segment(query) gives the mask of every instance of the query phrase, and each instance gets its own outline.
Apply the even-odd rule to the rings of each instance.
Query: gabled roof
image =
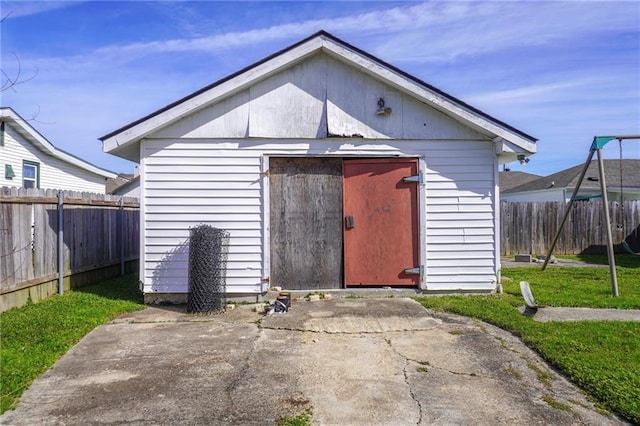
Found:
[[[502,192],[505,193],[517,193],[555,188],[567,189],[571,189],[575,188],[584,165],[581,164],[518,186]],[[604,160],[605,178],[608,187],[620,187],[620,172],[622,168],[622,184],[623,188],[640,188],[640,160],[632,159],[626,159],[621,162],[618,160]],[[580,187],[585,189],[592,188],[600,188],[599,172],[597,160],[592,160],[588,168],[583,181]]]
[[[120,195],[129,190],[139,185],[140,176],[139,175],[134,177],[128,181],[119,186],[115,188],[110,192],[107,192],[107,193]]]
[[[99,138],[103,143],[103,150],[117,155],[134,153],[128,146],[137,142],[146,136],[186,116],[232,95],[293,65],[318,52],[324,52],[334,58],[354,67],[403,92],[478,131],[511,152],[522,152],[528,155],[536,151],[535,138],[485,113],[364,51],[353,46],[324,31],[320,31],[301,41],[195,92],[144,117]]]
[[[542,177],[541,176],[524,172],[514,171],[504,171],[499,173],[499,184],[501,193],[524,184],[534,181]]]
[[[132,174],[118,173],[116,177],[107,179],[106,184],[106,193],[111,194],[119,188],[125,185],[131,181],[135,176]]]
[[[53,157],[71,164],[77,167],[106,178],[115,178],[117,174],[108,170],[103,169],[62,150],[57,148],[35,129],[25,120],[11,108],[7,107],[0,107],[0,120],[9,124],[16,131],[28,141],[41,151]]]

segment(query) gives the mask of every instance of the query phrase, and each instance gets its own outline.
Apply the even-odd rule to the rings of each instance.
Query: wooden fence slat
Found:
[[[564,213],[565,202],[510,202],[501,204],[501,256],[509,256],[521,253],[546,254]],[[606,226],[601,201],[575,202],[555,249],[554,254],[579,254],[583,253],[602,254],[606,253]],[[626,240],[629,245],[638,252],[640,248],[640,200],[625,200],[623,205],[616,201],[610,202],[611,226],[616,252],[622,252],[621,241]]]
[[[28,294],[34,301],[51,294],[52,289],[57,290],[56,286],[35,288],[57,273],[57,248],[58,216],[57,195],[60,191],[2,187],[0,191],[0,294],[8,295],[2,299],[2,310],[24,303]],[[64,276],[111,266],[120,262],[118,215],[121,196],[64,191]],[[139,258],[139,203],[137,199],[127,197],[123,200],[125,215],[125,261]],[[23,292],[18,295],[18,290],[28,288],[29,292]]]

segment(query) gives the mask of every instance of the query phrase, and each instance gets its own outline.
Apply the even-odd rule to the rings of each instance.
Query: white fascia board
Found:
[[[63,151],[58,149],[14,111],[9,108],[2,108],[0,115],[2,119],[13,123],[17,128],[16,130],[32,144],[42,151],[51,156],[98,175],[107,178],[116,178],[117,174],[113,172],[100,168]]]
[[[309,41],[246,71],[172,107],[113,136],[103,140],[103,152],[111,152],[122,146],[139,140],[160,129],[198,110],[241,91],[260,80],[264,79],[320,50],[322,46],[322,41],[319,37]]]
[[[19,134],[20,134],[41,150],[47,152],[51,152],[55,150],[55,147],[39,133],[20,116],[16,112],[9,108],[2,108],[0,116],[3,120],[12,123],[14,123]]]
[[[478,114],[451,100],[411,80],[406,77],[367,58],[330,39],[323,39],[323,48],[326,52],[339,59],[341,58],[356,66],[365,72],[379,79],[381,78],[391,85],[453,118],[461,121],[467,125],[492,139],[499,137],[504,139],[530,153],[535,153],[536,147],[534,141],[523,137]]]
[[[497,155],[504,154],[521,154],[527,156],[534,154],[537,150],[536,144],[530,144],[533,146],[527,147],[520,146],[506,140],[501,137],[497,137],[492,140],[495,142],[495,151]]]

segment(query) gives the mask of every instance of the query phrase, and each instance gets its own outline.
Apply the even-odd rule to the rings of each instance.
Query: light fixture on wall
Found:
[[[523,155],[519,155],[518,154],[517,159],[520,163],[521,166],[525,166],[530,160],[531,159],[527,158]]]
[[[377,102],[378,107],[377,111],[377,115],[390,115],[392,112],[392,108],[388,107],[385,107],[385,102],[384,98],[380,97]]]

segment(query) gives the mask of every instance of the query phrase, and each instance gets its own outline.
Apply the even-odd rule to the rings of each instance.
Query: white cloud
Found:
[[[18,112],[27,116],[41,104],[41,121],[56,123],[41,126],[44,134],[60,147],[105,167],[110,167],[95,138],[161,107],[276,50],[322,29],[329,31],[349,42],[441,88],[451,88],[453,94],[486,112],[541,139],[539,153],[528,168],[541,173],[558,170],[548,168],[560,161],[575,163],[582,161],[582,143],[585,156],[591,136],[604,132],[639,132],[639,112],[638,52],[620,53],[616,44],[609,48],[591,46],[618,33],[638,38],[640,4],[628,2],[442,2],[406,3],[385,9],[378,5],[372,11],[333,18],[321,18],[256,28],[194,37],[160,39],[150,42],[115,43],[90,50],[73,50],[63,57],[34,57],[22,50],[19,56],[24,70],[37,68],[40,72],[36,80],[18,88],[18,93],[3,93],[3,103],[17,107]],[[614,50],[628,63],[593,66],[598,61],[577,64],[570,61],[585,61],[594,50],[605,52],[603,58],[609,60]],[[572,46],[579,50],[575,57],[561,64],[557,61]],[[207,26],[199,25],[198,34]],[[554,48],[557,56],[548,54]]]
[[[574,89],[594,84],[592,80],[584,80],[582,81],[574,81],[557,83],[543,84],[521,87],[515,89],[493,92],[467,97],[469,102],[477,104],[507,104],[512,105],[516,103],[526,103],[528,104],[540,102],[549,102],[560,99],[566,96],[567,89]]]
[[[443,63],[466,57],[471,58],[511,49],[523,50],[528,47],[567,43],[567,39],[579,39],[587,35],[612,31],[638,31],[640,6],[635,3],[527,2],[427,2],[328,19],[317,19],[205,36],[109,45],[87,52],[60,59],[64,67],[71,63],[79,67],[103,64],[115,67],[159,55],[181,53],[190,54],[197,53],[220,54],[248,47],[255,50],[278,41],[298,40],[323,28],[349,40],[358,40],[357,45],[391,62]],[[505,65],[508,66],[509,58],[505,58]],[[57,6],[62,7],[69,3],[62,3]]]
[[[7,19],[33,15],[80,4],[82,2],[80,1],[11,1],[2,0],[2,18],[8,17]]]
[[[399,32],[390,36],[387,42],[376,49],[378,53],[391,60],[434,62],[447,62],[463,56],[476,57],[509,49],[522,49],[532,46],[541,46],[566,43],[570,40],[578,40],[584,36],[628,30],[634,32],[638,30],[640,6],[636,3],[535,2],[524,1],[520,2],[479,2],[467,3],[463,6],[441,10],[440,3],[428,3],[406,10],[412,15],[412,19],[397,27],[391,26],[385,29]],[[509,58],[505,58],[505,63],[508,67]]]
[[[150,56],[173,53],[216,53],[233,51],[246,46],[254,47],[284,40],[296,40],[323,29],[349,39],[360,40],[359,46],[369,49],[368,40],[376,40],[376,45],[369,50],[388,61],[445,62],[461,57],[475,57],[507,49],[543,45],[573,38],[581,38],[581,34],[623,30],[638,31],[640,6],[634,3],[625,3],[539,2],[427,2],[329,19],[318,19],[200,37],[179,38],[103,46],[95,50],[60,59],[65,63],[72,62],[79,66],[100,62],[121,65]],[[62,2],[40,7],[40,12],[55,7],[64,7],[75,2]],[[18,13],[36,13],[39,3],[28,3],[32,8],[23,7]]]

